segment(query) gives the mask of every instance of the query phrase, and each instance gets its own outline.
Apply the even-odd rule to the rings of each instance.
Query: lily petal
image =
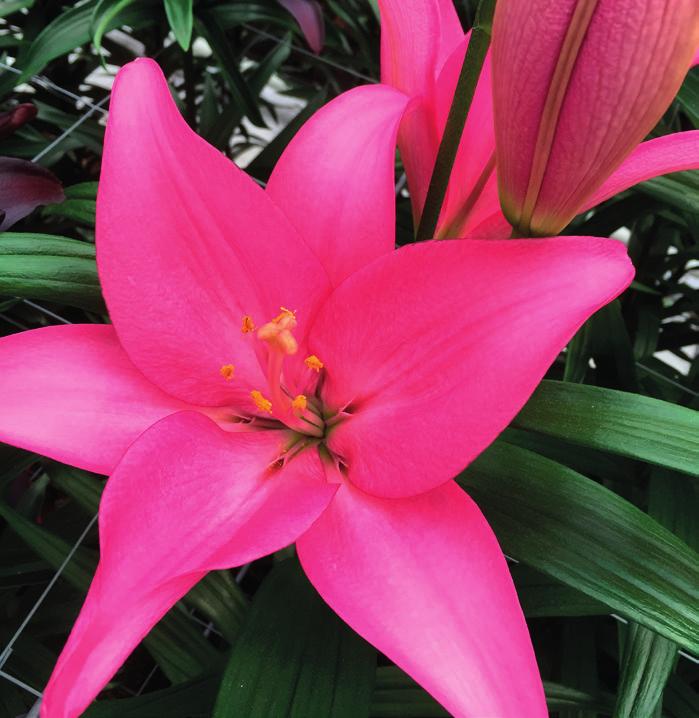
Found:
[[[328,509],[296,543],[304,571],[326,602],[354,629],[420,683],[454,716],[524,716],[531,718],[547,716],[543,692],[528,632],[507,566],[496,539],[475,503],[453,481],[425,494],[395,501],[370,497],[348,484],[340,489]]]
[[[421,94],[427,86],[433,82],[442,65],[457,45],[463,40],[464,35],[452,0],[378,0],[381,17],[381,81],[399,89],[412,97]]]
[[[304,125],[284,151],[269,179],[267,191],[322,262],[334,285],[377,257],[393,250],[395,245],[395,208],[394,169],[396,137],[399,123],[408,101],[407,96],[389,87],[378,85],[359,87],[342,94],[320,110]]]
[[[671,134],[641,143],[613,174],[596,191],[581,211],[585,211],[624,190],[634,185],[654,177],[678,171],[699,169],[699,130]]]
[[[495,184],[495,132],[494,127],[490,52],[484,62],[464,128],[452,171],[450,182],[438,225],[438,236],[464,237],[464,229],[479,222],[472,219],[472,214],[488,181]],[[443,134],[471,33],[468,33],[446,61],[439,75],[435,91],[434,109],[439,138]]]
[[[112,326],[92,325],[50,326],[0,338],[0,440],[97,473],[109,474],[131,443],[148,427],[165,416],[191,407],[163,392],[147,380],[130,361],[121,347]]]
[[[436,78],[444,63],[459,44],[463,42],[464,34],[451,0],[378,0],[381,16],[381,81],[415,98],[415,102],[401,124],[398,141],[407,176],[415,220],[419,219],[429,183],[440,138],[435,124],[434,99]]]
[[[318,455],[313,451],[302,452],[282,468],[273,468],[286,433],[274,431],[227,434],[200,413],[186,412],[167,417],[143,434],[130,448],[108,482],[101,501],[99,522],[101,553],[98,569],[83,607],[45,691],[41,707],[44,718],[73,718],[80,715],[152,626],[195,583],[209,570],[243,564],[287,545],[308,528],[327,505],[337,488],[325,482]]]
[[[614,240],[586,237],[538,240],[446,241],[409,245],[379,260],[342,283],[323,307],[311,331],[309,347],[325,364],[324,400],[329,409],[351,414],[331,428],[328,446],[347,463],[350,481],[369,493],[394,498],[426,491],[450,479],[491,443],[523,405],[561,349],[592,313],[619,294],[630,282],[634,272],[622,244]]]
[[[136,366],[152,381],[180,399],[206,405],[249,405],[249,391],[262,385],[262,372],[254,351],[253,336],[241,333],[242,316],[250,315],[258,326],[278,314],[280,305],[299,311],[298,339],[302,342],[307,321],[330,287],[324,269],[281,212],[259,186],[220,153],[191,131],[176,108],[161,70],[151,60],[139,59],[125,66],[118,75],[112,95],[97,206],[97,257],[100,277],[109,311],[122,345]],[[229,363],[236,367],[233,381],[226,381],[218,371]]]

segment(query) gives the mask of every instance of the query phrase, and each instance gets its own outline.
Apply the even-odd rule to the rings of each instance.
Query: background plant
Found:
[[[695,172],[647,181],[575,221],[567,232],[626,238],[638,275],[630,290],[591,319],[552,368],[549,376],[510,428],[459,478],[485,511],[509,557],[533,638],[554,716],[695,716],[699,714],[698,496],[699,426],[697,419],[697,268],[699,264],[699,179]],[[277,1],[229,2],[166,0],[105,0],[69,3],[6,0],[0,7],[0,110],[8,111],[30,101],[38,109],[2,132],[0,155],[28,160],[50,170],[64,186],[65,200],[37,209],[0,236],[0,330],[3,334],[61,322],[104,322],[106,317],[94,263],[94,206],[110,80],[116,68],[139,54],[157,57],[187,120],[198,132],[264,183],[283,147],[313,111],[346,88],[378,79],[379,29],[376,7],[368,0],[330,0],[322,5],[326,41],[319,55],[310,49],[294,17]],[[426,693],[344,626],[321,602],[288,556],[279,555],[233,571],[210,574],[159,623],[88,712],[89,716],[431,716],[446,715]],[[98,556],[95,518],[102,478],[0,445],[1,584],[0,715],[16,716],[32,710],[82,601]],[[693,70],[654,134],[699,127],[699,70]],[[397,163],[398,243],[414,241],[411,213],[399,159]],[[456,2],[465,28],[472,22],[474,3]]]

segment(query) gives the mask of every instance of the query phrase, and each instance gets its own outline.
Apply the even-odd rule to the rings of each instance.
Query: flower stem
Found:
[[[473,28],[438,151],[416,237],[418,241],[429,239],[435,236],[436,229],[451,173],[481,71],[490,43],[495,0],[480,0]]]

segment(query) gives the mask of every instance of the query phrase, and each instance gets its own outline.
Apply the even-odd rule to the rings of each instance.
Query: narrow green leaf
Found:
[[[0,7],[0,18],[3,18],[22,9],[31,8],[36,0],[5,0]]]
[[[240,110],[255,124],[263,127],[265,124],[257,105],[257,101],[241,72],[238,68],[238,60],[232,50],[227,36],[208,11],[202,11],[198,13],[198,26],[201,33],[207,40],[220,65],[223,76],[235,102],[239,105]]]
[[[394,666],[382,666],[377,669],[375,689],[372,700],[371,713],[372,718],[447,718],[450,714],[443,708],[423,689],[400,669]],[[543,681],[548,709],[553,712],[569,709],[582,709],[597,710],[610,715],[613,699],[608,693],[592,694],[549,681]]]
[[[575,617],[593,615],[604,615],[610,612],[609,607],[576,589],[522,564],[511,565],[510,568],[524,614],[529,618],[561,616]]]
[[[94,246],[85,242],[58,236],[28,233],[5,232],[0,235],[0,294],[60,302],[97,311],[104,311],[104,307],[96,267]]]
[[[164,716],[168,718],[210,718],[220,677],[216,675],[203,677],[167,688],[151,692],[141,696],[109,701],[100,701],[92,704],[84,714],[84,718],[160,718]]]
[[[180,612],[174,610],[164,617],[144,639],[144,643],[169,679],[175,683],[190,679],[216,666],[220,660],[219,654],[203,637],[188,618]],[[17,513],[5,503],[0,501],[0,514],[17,534],[41,557],[55,569],[59,567],[72,548],[67,542]],[[63,570],[62,576],[72,585],[84,593],[88,588],[97,565],[96,553],[80,546]]]
[[[6,72],[0,79],[0,97],[6,94],[14,87],[27,80],[30,76],[39,72],[52,60],[76,48],[89,42],[92,17],[97,4],[96,0],[90,0],[83,4],[72,8],[60,14],[39,33],[25,54],[21,56],[20,74]],[[153,23],[153,14],[148,2],[140,4],[111,19],[104,27],[105,32],[120,23],[127,24],[133,27],[141,27]]]
[[[699,128],[699,70],[695,70],[690,71],[687,75],[681,88],[677,96],[677,100],[689,117],[696,128]]]
[[[296,133],[306,121],[325,101],[327,93],[325,89],[321,89],[310,98],[306,107],[293,118],[264,148],[247,167],[248,173],[260,179],[266,179],[283,151]]]
[[[580,444],[682,471],[695,476],[699,474],[699,413],[691,409],[644,396],[608,389],[564,382],[544,381],[513,422],[515,426],[559,437]]]
[[[662,696],[665,685],[674,667],[677,655],[677,646],[671,641],[642,626],[633,623],[627,627],[620,673],[617,702],[614,713],[615,718],[634,718],[638,716],[651,716]]]
[[[134,4],[137,0],[99,0],[95,8],[91,18],[92,34],[92,41],[98,53],[101,53],[101,42],[104,35],[117,16],[130,5]]]
[[[86,199],[66,199],[59,204],[49,205],[43,208],[41,212],[42,216],[46,216],[59,218],[94,228],[95,224],[96,206],[94,200]]]
[[[193,0],[163,0],[168,21],[177,41],[185,52],[189,49],[192,34],[193,20]]]
[[[599,484],[557,463],[526,450],[500,441],[489,448],[460,477],[460,482],[479,504],[492,526],[506,553],[610,606],[615,612],[641,624],[680,644],[692,653],[699,653],[699,606],[696,601],[696,587],[699,583],[699,557],[693,550],[647,515],[628,502]]]
[[[651,179],[637,185],[634,189],[649,195],[680,210],[695,214],[699,213],[699,171],[685,171],[662,176]]]
[[[246,621],[233,648],[222,680],[213,718],[232,718],[236,716],[284,716],[290,718],[357,718],[368,716],[376,664],[375,650],[355,634],[325,605],[303,574],[295,559],[277,565],[256,594]]]

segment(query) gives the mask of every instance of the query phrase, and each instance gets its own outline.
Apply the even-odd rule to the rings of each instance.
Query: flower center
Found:
[[[292,383],[285,374],[289,359],[299,351],[299,344],[293,333],[297,326],[296,313],[282,306],[278,315],[255,330],[255,323],[249,315],[243,316],[241,324],[241,333],[252,335],[250,340],[262,342],[263,347],[257,346],[257,354],[266,365],[267,388],[255,388],[250,394],[251,402],[259,411],[267,414],[302,435],[322,439],[325,434],[325,424],[322,413],[322,405],[317,392],[323,363],[316,355],[310,355],[304,360],[305,367],[299,370],[306,376],[298,376],[299,368],[293,366],[297,371],[293,372],[296,386],[302,393],[291,391]],[[231,363],[220,367],[220,374],[226,382],[235,378],[235,368]]]

